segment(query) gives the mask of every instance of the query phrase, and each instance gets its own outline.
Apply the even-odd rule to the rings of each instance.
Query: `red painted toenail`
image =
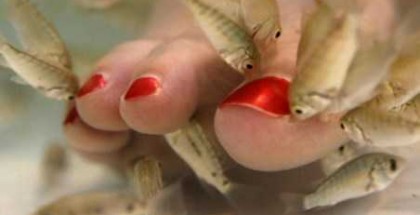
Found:
[[[80,97],[82,97],[93,92],[102,88],[105,87],[106,83],[106,81],[102,74],[95,74],[86,82],[80,90],[77,96]]]
[[[232,105],[248,107],[262,112],[267,114],[271,116],[277,116],[286,115],[290,114],[288,99],[288,90],[290,82],[284,79],[275,77],[267,77],[265,78],[259,79],[251,82],[242,87],[234,92],[222,103],[221,107],[230,106]]]
[[[137,79],[133,82],[132,83],[129,89],[125,95],[123,99],[127,100],[140,97],[148,96],[154,94],[160,86],[159,82],[156,78],[152,77],[145,77]]]
[[[76,121],[79,117],[77,110],[74,106],[68,113],[64,121],[64,125],[71,124]]]

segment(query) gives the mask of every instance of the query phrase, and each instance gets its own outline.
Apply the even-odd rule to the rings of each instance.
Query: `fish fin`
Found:
[[[305,211],[303,203],[304,198],[305,194],[299,193],[280,193],[278,197],[282,203],[285,207],[283,214],[285,215],[289,215],[300,214],[304,211]]]
[[[35,6],[35,5],[28,0],[7,0],[8,18],[19,36],[19,37],[27,52],[35,56],[52,64],[62,66],[71,70],[71,64],[69,54],[67,48],[58,32],[52,23],[48,21],[45,17]]]
[[[243,11],[241,8],[241,0],[226,0],[222,1],[206,0],[199,0],[202,2],[216,9],[221,13],[223,14],[231,20],[242,27],[245,27],[243,16]]]
[[[10,79],[11,81],[17,84],[21,85],[25,85],[25,86],[29,85],[27,82],[20,77],[16,75],[13,75]]]
[[[226,197],[228,201],[231,205],[239,214],[244,215],[253,215],[257,214],[272,215],[280,214],[284,211],[284,207],[281,203],[278,197],[278,192],[272,189],[267,188],[248,185],[238,184],[233,184],[230,190],[226,193]]]

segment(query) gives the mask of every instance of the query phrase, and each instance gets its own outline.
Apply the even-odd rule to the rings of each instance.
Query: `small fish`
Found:
[[[302,62],[298,69],[299,71],[292,83],[290,94],[290,104],[293,116],[301,120],[309,118],[319,113],[327,108],[331,103],[334,98],[338,95],[346,77],[348,69],[355,54],[358,48],[358,33],[359,19],[357,13],[347,13],[339,22],[338,24],[328,35],[314,50],[308,58]]]
[[[23,45],[26,52],[41,60],[45,61],[58,67],[63,67],[67,69],[71,69],[71,59],[68,51],[61,37],[55,28],[29,0],[7,0],[9,19],[17,33]]]
[[[77,78],[70,70],[53,65],[27,53],[17,49],[5,41],[0,39],[0,52],[6,60],[9,67],[19,75],[23,80],[46,96],[47,97],[60,100],[70,100],[74,99],[79,87]]]
[[[228,167],[227,159],[225,154],[218,142],[204,131],[202,126],[195,118],[185,127],[177,131],[165,135],[166,139],[173,150],[186,162],[196,175],[199,178],[214,188],[226,197],[229,203],[239,214],[248,215],[263,214],[270,215],[279,214],[281,211],[277,202],[277,194],[271,190],[267,190],[263,188],[240,184],[236,183],[229,178],[225,172]],[[263,200],[263,201],[256,204],[254,203]]]
[[[147,202],[155,196],[157,195],[157,193],[163,189],[162,173],[161,166],[160,162],[154,158],[149,156],[145,156],[136,160],[132,168],[130,178],[135,189],[137,193],[142,201]]]
[[[62,144],[54,143],[48,145],[44,153],[41,165],[41,174],[43,179],[44,187],[48,189],[49,188],[58,184],[60,178],[68,167],[68,156],[66,150]]]
[[[393,41],[386,41],[384,42],[374,42],[373,44],[366,47],[361,47],[356,54],[354,59],[348,71],[346,78],[338,96],[333,101],[327,111],[329,112],[336,113],[344,112],[352,109],[364,103],[378,94],[378,88],[381,82],[386,79],[392,62],[395,58],[396,50]]]
[[[280,23],[280,17],[278,7],[276,0],[240,0],[243,13],[243,17],[245,24],[249,30],[255,42],[263,41],[266,45],[276,41],[280,38],[282,31]]]
[[[321,166],[323,171],[325,175],[330,175],[340,167],[344,164],[355,158],[358,153],[358,149],[357,145],[351,142],[348,142],[348,143],[341,145],[339,148],[328,154],[325,157],[321,159]]]
[[[200,124],[196,120],[192,120],[186,127],[169,134],[165,135],[166,139],[173,150],[188,164],[198,177],[215,188],[222,193],[225,194],[229,192],[233,189],[233,184],[227,176],[226,176],[222,157],[219,146],[215,145],[216,143],[210,141],[204,132]]]
[[[398,46],[400,50],[396,59],[391,66],[390,73],[388,79],[383,83],[378,96],[375,98],[380,107],[386,109],[391,109],[400,106],[420,93],[420,76],[417,74],[420,69],[420,21],[420,3],[413,1],[411,3],[416,5],[407,4],[413,7],[410,9],[403,9],[405,12],[399,12],[402,14],[399,29],[396,34]],[[398,1],[399,4],[404,4],[403,1]],[[407,1],[408,4],[411,1]]]
[[[368,103],[348,112],[341,120],[341,128],[347,133],[348,137],[361,144],[372,145],[380,147],[398,146],[409,145],[420,141],[420,121],[413,119],[408,119],[397,112],[378,109]]]
[[[244,28],[214,7],[204,3],[200,0],[184,0],[187,6],[189,7],[200,26],[212,44],[227,64],[242,74],[247,73],[252,73],[256,68],[259,62],[259,53],[251,37]]]
[[[93,214],[104,215],[145,215],[145,205],[137,200],[136,196],[121,191],[103,191],[101,192],[96,192],[79,194],[63,197],[43,207],[33,214],[36,215],[59,215],[63,214],[82,215],[89,215]]]
[[[399,55],[396,61],[392,65],[390,73],[389,79],[383,83],[383,87],[379,94],[377,98],[382,107],[386,109],[391,109],[398,106],[402,105],[415,96],[420,92],[420,76],[418,71],[420,71],[420,45],[416,53],[404,55]]]
[[[332,206],[344,201],[365,196],[384,190],[397,178],[404,168],[406,163],[404,159],[390,154],[380,153],[369,153],[361,156],[351,161],[340,168],[319,185],[314,192],[305,196],[303,202],[303,208],[307,210],[318,207]]]

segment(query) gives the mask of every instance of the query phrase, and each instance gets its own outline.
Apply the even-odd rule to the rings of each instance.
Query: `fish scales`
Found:
[[[57,67],[56,66],[43,61],[31,55],[18,50],[9,44],[3,44],[0,48],[0,52],[1,52],[11,68],[21,77],[32,86],[38,89],[48,97],[55,98],[58,96],[61,99],[72,99],[78,91],[78,84],[77,77],[69,70]]]
[[[390,154],[380,153],[369,153],[361,156],[349,162],[335,172],[317,187],[314,193],[307,195],[304,199],[304,208],[308,210],[316,207],[331,206],[343,201],[360,197],[383,190],[390,185],[401,172],[405,165],[404,159]]]
[[[29,0],[7,0],[8,3],[9,17],[13,26],[17,31],[21,41],[29,53],[56,66],[71,69],[71,59],[67,49],[61,37],[55,28],[34,6]]]

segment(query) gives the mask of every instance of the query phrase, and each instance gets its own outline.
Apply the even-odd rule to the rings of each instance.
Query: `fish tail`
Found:
[[[226,194],[228,201],[231,205],[238,213],[240,215],[253,215],[257,214],[272,215],[282,214],[285,208],[281,203],[277,192],[267,188],[258,187],[247,185],[238,184],[234,184],[231,188]]]

